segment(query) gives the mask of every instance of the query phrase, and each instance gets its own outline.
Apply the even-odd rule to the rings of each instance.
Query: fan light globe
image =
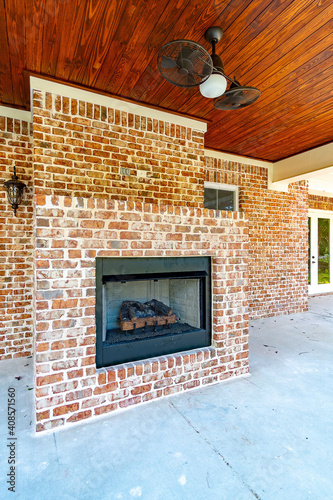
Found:
[[[200,84],[200,92],[204,97],[209,98],[215,98],[221,96],[226,91],[227,85],[227,81],[225,77],[221,74],[213,73],[204,83]]]

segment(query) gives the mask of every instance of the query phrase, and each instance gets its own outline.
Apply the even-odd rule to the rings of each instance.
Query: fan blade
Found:
[[[237,94],[233,94],[235,95],[231,95],[227,96],[227,104],[230,108],[231,109],[236,109],[242,107],[244,101],[241,95]]]
[[[187,81],[188,85],[194,86],[192,85],[198,85],[197,81],[195,79],[191,73],[188,73],[187,77]]]
[[[203,57],[199,56],[198,59],[199,59],[204,63],[210,68],[210,67],[207,60],[206,61]],[[213,64],[211,59],[210,59],[212,67],[213,67]]]
[[[230,110],[237,109],[237,104],[235,108],[235,106],[233,102],[232,101],[232,97],[233,96],[227,94],[227,93],[220,97],[221,98],[216,98],[214,101],[214,107],[215,107],[220,110],[228,111]]]
[[[188,47],[186,46],[181,49],[179,56],[181,63],[185,62],[183,61],[188,61],[192,64],[193,64],[196,58],[201,60],[205,62],[205,63],[208,62],[201,58],[201,51],[197,50],[192,50]]]
[[[162,68],[165,69],[174,68],[178,67],[177,63],[171,58],[163,55],[161,59],[161,63],[160,63]]]
[[[197,50],[196,50],[192,52],[188,55],[187,59],[188,58],[192,63],[193,61],[196,57],[200,57],[201,52]]]
[[[177,59],[177,63],[179,68],[187,67],[189,64],[189,57],[191,53],[187,47],[182,47]]]
[[[202,75],[204,76],[211,75],[211,74],[213,70],[213,64],[210,65],[208,61],[204,59],[200,56],[197,58],[204,63],[204,65],[202,71]]]
[[[212,72],[212,67],[207,64],[205,64],[204,68],[203,66],[202,74],[205,76],[210,75]]]
[[[238,106],[242,104],[247,102],[246,97],[243,96],[242,93],[239,93],[232,96],[231,101],[233,104]]]

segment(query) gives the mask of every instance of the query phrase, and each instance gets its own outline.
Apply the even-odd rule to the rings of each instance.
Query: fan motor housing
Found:
[[[216,54],[211,54],[211,56],[213,63],[214,68],[221,70],[223,73],[224,71],[224,66],[222,61],[220,57]]]

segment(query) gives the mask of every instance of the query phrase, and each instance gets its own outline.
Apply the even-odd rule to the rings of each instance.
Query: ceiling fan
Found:
[[[225,74],[223,64],[221,58],[215,52],[215,46],[221,39],[223,35],[223,30],[219,27],[215,26],[208,29],[205,33],[205,38],[212,46],[212,54],[210,55],[206,49],[196,42],[188,40],[174,40],[162,46],[159,52],[157,61],[159,70],[163,77],[168,81],[174,85],[187,88],[192,87],[199,86],[200,92],[204,97],[213,98],[214,107],[220,110],[233,110],[242,108],[253,103],[259,98],[261,93],[258,88],[247,86],[242,86],[236,79],[232,79]],[[231,84],[228,91],[227,89],[228,80]]]

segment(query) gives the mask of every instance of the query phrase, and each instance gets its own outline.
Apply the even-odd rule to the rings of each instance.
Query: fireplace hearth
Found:
[[[211,265],[209,257],[172,257],[168,258],[96,258],[96,326],[97,340],[96,361],[97,367],[109,366],[121,363],[140,360],[211,345]]]

